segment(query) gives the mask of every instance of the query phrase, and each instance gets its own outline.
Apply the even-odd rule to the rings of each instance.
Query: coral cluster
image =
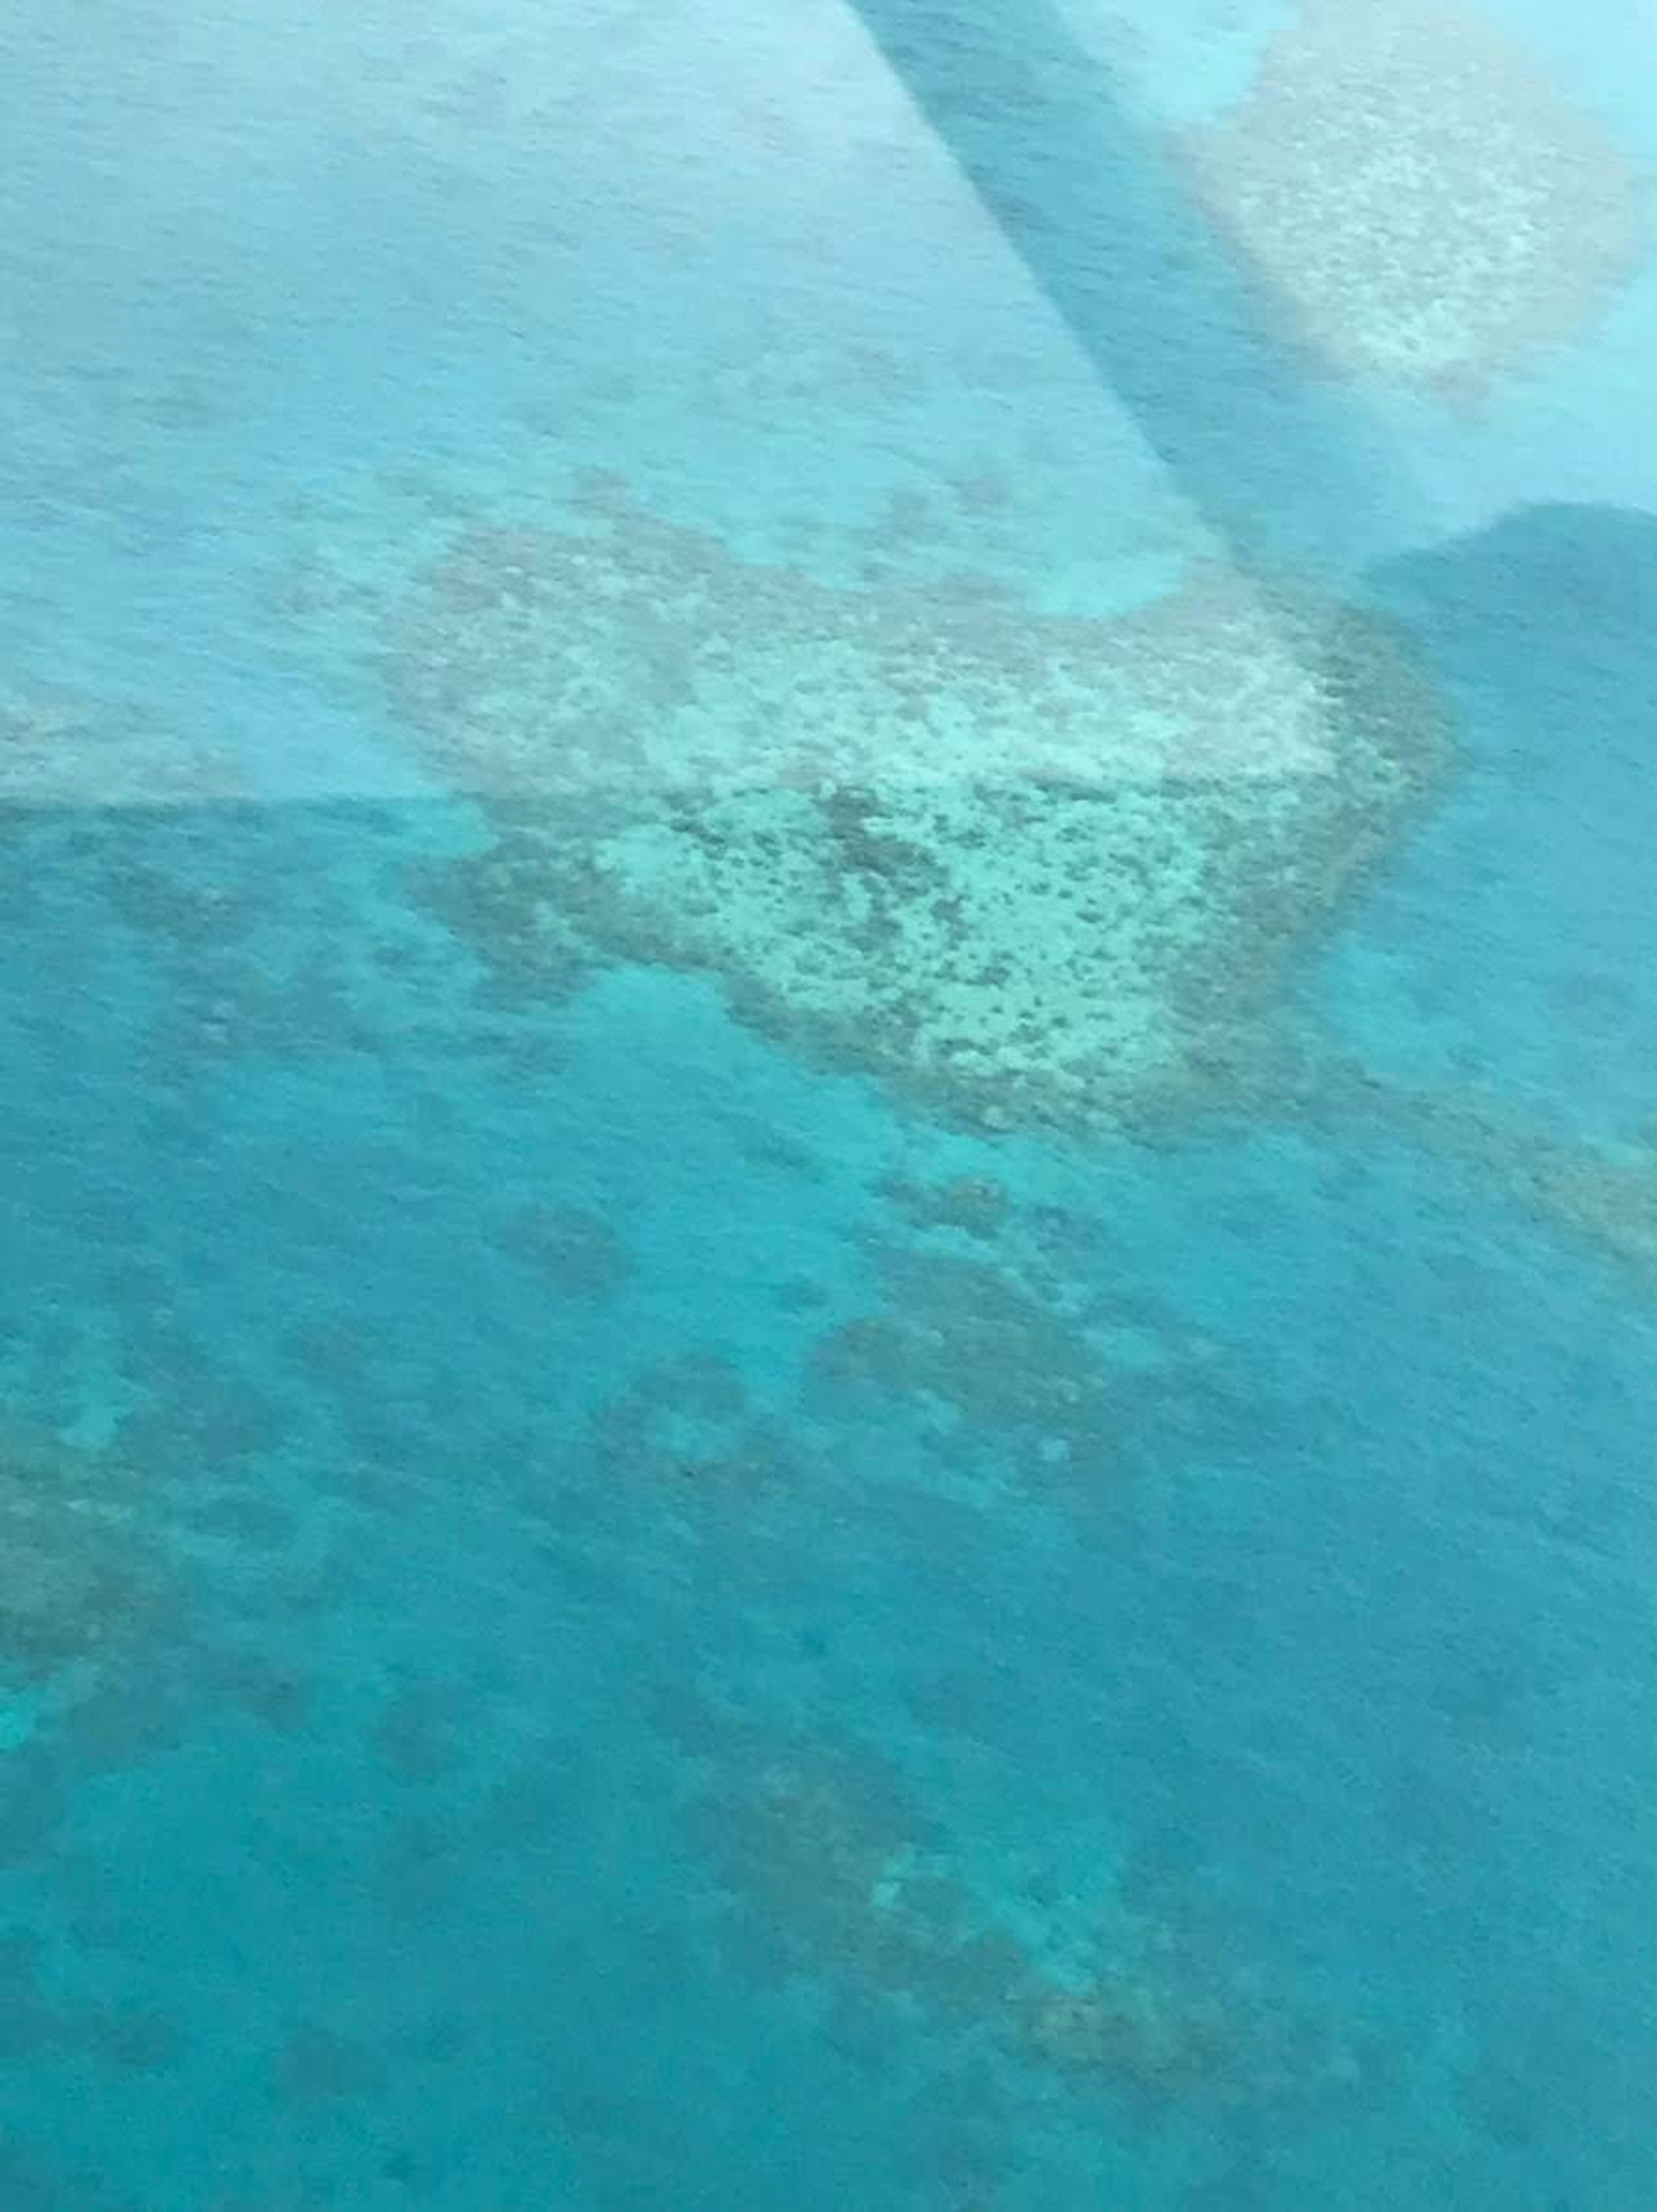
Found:
[[[476,902],[452,892],[445,906],[487,931],[480,948],[503,983],[569,969],[564,945],[715,975],[737,1012],[812,1057],[871,1071],[971,1123],[1113,1123],[1158,1115],[1253,1066],[1283,957],[1390,838],[1437,763],[1442,732],[1431,699],[1383,625],[1224,569],[1195,572],[1160,602],[1111,620],[1041,616],[962,580],[865,592],[739,560],[717,538],[640,513],[620,488],[596,485],[577,527],[467,532],[390,617],[385,663],[396,701],[439,772],[483,800],[501,844],[457,867],[486,880]]]
[[[1501,373],[1573,334],[1598,310],[1638,254],[1641,230],[1634,166],[1504,32],[1472,9],[1431,0],[1307,0],[1268,54],[1252,94],[1235,112],[1192,141],[1192,164],[1206,202],[1280,298],[1315,353],[1337,369],[1474,397]]]

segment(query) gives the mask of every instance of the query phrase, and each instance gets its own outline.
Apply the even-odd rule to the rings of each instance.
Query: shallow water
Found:
[[[300,25],[252,0],[204,11],[21,0],[0,37],[1,1147],[6,1176],[0,1454],[0,2212],[525,2212],[655,2205],[1033,2212],[1425,2205],[1583,2212],[1655,2202],[1653,1805],[1657,1152],[1651,608],[1657,599],[1652,34],[1633,7],[1446,6],[1351,0],[1017,10],[920,0],[726,10],[347,0]]]

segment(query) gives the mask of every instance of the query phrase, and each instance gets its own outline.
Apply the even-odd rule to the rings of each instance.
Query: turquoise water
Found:
[[[324,12],[21,1],[0,35],[0,1075],[5,1202],[0,1362],[0,2212],[527,2212],[643,2206],[991,2212],[1434,2207],[1590,2212],[1657,2203],[1652,1746],[1657,1740],[1657,987],[1650,738],[1657,681],[1654,37],[1634,7],[1351,0],[1005,10],[930,0],[719,10],[346,0]]]

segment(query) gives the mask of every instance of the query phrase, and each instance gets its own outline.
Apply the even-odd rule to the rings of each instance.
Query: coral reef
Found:
[[[1316,355],[1338,370],[1476,397],[1496,376],[1575,333],[1598,310],[1640,252],[1641,225],[1633,165],[1590,119],[1575,111],[1517,43],[1473,9],[1430,0],[1307,0],[1268,54],[1252,94],[1233,115],[1191,141],[1191,164],[1208,205],[1278,295]]]
[[[953,1229],[972,1237],[990,1241],[1005,1222],[1012,1200],[1001,1183],[989,1177],[960,1176],[932,1186],[896,1176],[889,1178],[881,1185],[881,1193],[916,1230]]]
[[[9,1420],[0,1431],[0,1680],[37,1684],[79,1665],[93,1667],[143,1640],[162,1601],[162,1573],[131,1504],[97,1457]]]
[[[109,1333],[100,1310],[64,1315],[56,1337],[37,1326],[33,1342],[13,1345],[0,1396],[0,1699],[33,1753],[101,1767],[124,1762],[169,1733],[183,1696],[204,1686],[272,1727],[291,1728],[303,1719],[307,1687],[260,1650],[260,1622],[273,1603],[306,1601],[320,1563],[315,1529],[299,1528],[271,1480],[290,1433],[282,1413],[241,1376],[211,1358],[167,1305],[167,1278],[130,1261],[115,1276],[130,1325]],[[229,1638],[214,1641],[202,1598],[209,1591],[234,1625]],[[21,1787],[17,1752],[7,1765]]]
[[[586,1447],[594,1466],[607,1480],[631,1489],[642,1481],[657,1485],[665,1497],[683,1487],[706,1504],[720,1493],[750,1503],[756,1492],[786,1478],[792,1462],[780,1431],[752,1401],[737,1370],[712,1354],[692,1354],[659,1363],[642,1374],[626,1394],[601,1406],[595,1414]]]
[[[955,1491],[963,1483],[999,1488],[1008,1481],[1043,1499],[1062,1488],[1069,1504],[1114,1497],[1144,1437],[1192,1434],[1228,1403],[1220,1346],[1126,1286],[1099,1243],[1098,1224],[1056,1206],[1018,1206],[996,1184],[969,1177],[939,1183],[898,1185],[897,1204],[916,1224],[910,1237],[867,1238],[862,1254],[877,1297],[817,1338],[807,1372],[805,1403],[834,1424],[868,1413],[882,1434],[906,1437],[910,1449]]]
[[[609,479],[587,485],[579,526],[562,531],[474,529],[459,538],[388,617],[384,665],[397,704],[440,774],[480,799],[503,846],[453,865],[482,888],[447,899],[506,993],[546,975],[549,938],[718,976],[737,1012],[814,1059],[872,1072],[969,1124],[1148,1122],[1247,1079],[1266,1043],[1268,1012],[1284,958],[1396,832],[1442,758],[1442,726],[1427,690],[1382,623],[1223,569],[1194,571],[1174,594],[1109,621],[1039,615],[954,581],[863,592],[740,561],[714,538],[648,516]]]
[[[241,776],[229,752],[185,737],[159,723],[135,703],[107,702],[61,684],[0,695],[0,806],[88,805],[97,807],[131,807],[223,799],[241,790]]]
[[[1657,1274],[1657,1139],[1648,1136],[1642,1140],[1613,1146],[1608,1144],[1570,1146],[1557,1140],[1529,1146],[1521,1171],[1538,1206],[1570,1231],[1588,1237],[1626,1263]]]
[[[525,1263],[563,1297],[582,1301],[603,1300],[616,1293],[633,1269],[631,1257],[621,1236],[602,1216],[585,1207],[534,1202],[514,1208],[494,1238],[498,1246]]]
[[[885,1297],[877,1311],[840,1324],[821,1340],[814,1358],[817,1380],[839,1397],[848,1390],[923,1401],[945,1410],[976,1449],[1013,1442],[1023,1459],[1049,1467],[1090,1464],[1114,1440],[1120,1423],[1113,1387],[1116,1379],[1104,1349],[1087,1327],[1005,1270],[980,1259],[897,1246],[881,1254],[878,1263]]]
[[[979,1848],[920,1810],[897,1774],[872,1753],[829,1742],[775,1756],[749,1742],[735,1762],[725,1759],[695,1807],[696,1825],[737,1901],[729,1937],[738,1955],[762,1972],[824,1976],[842,1998],[920,2009],[937,2030],[968,2039],[987,2035],[1005,2057],[1151,2106],[1186,2100],[1226,2104],[1338,2090],[1349,2081],[1354,2061],[1337,2039],[1267,1989],[1259,1972],[1227,1964],[1191,1929],[1132,1905],[1106,1869],[1079,1894],[1052,1868]]]
[[[1642,1273],[1657,1273],[1657,1123],[1619,1139],[1578,1134],[1519,1120],[1499,1101],[1455,1089],[1429,1090],[1383,1081],[1347,1065],[1325,1069],[1307,1104],[1326,1121],[1334,1115],[1378,1126],[1429,1152],[1496,1180],[1545,1224]]]
[[[64,1013],[105,1001],[129,1029],[125,1048],[149,1093],[191,1085],[239,1059],[288,1060],[382,1049],[388,1028],[402,1038],[431,1033],[438,992],[455,968],[452,943],[408,898],[404,877],[423,856],[419,825],[404,811],[364,804],[263,806],[241,802],[176,804],[157,782],[145,804],[121,804],[118,788],[94,804],[19,807],[8,824],[17,861],[0,886],[0,918],[42,945],[73,943],[89,981]],[[464,975],[454,980],[456,1007],[465,1008]]]

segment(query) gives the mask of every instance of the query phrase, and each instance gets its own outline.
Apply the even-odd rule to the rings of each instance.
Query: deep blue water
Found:
[[[1333,304],[1216,191],[1191,139],[1307,63],[1359,0],[1104,9],[21,0],[0,33],[0,2212],[1620,2212],[1657,2202],[1657,356],[1653,37],[1633,8],[1365,0],[1417,117],[1434,206],[1497,191],[1469,149],[1535,143],[1518,306],[1407,230],[1435,376],[1389,373],[1388,260]],[[1358,713],[1395,708],[1415,781],[1407,800],[1343,797],[1325,875],[1207,833],[1181,965],[1145,939],[1147,990],[1220,1051],[1212,1082],[1126,1092],[1113,1062],[1041,1111],[1092,1000],[1039,999],[1017,1082],[939,1080],[917,1039],[946,968],[909,963],[883,816],[857,811],[841,848],[889,935],[819,893],[827,982],[799,958],[804,908],[735,939],[673,936],[710,850],[721,912],[789,879],[794,805],[764,766],[844,697],[847,757],[901,797],[936,758],[859,691],[866,638],[932,640],[986,787],[1017,788],[1053,722],[1064,620],[1086,640],[1193,573],[1379,628]],[[760,889],[704,806],[723,728],[776,802]],[[580,872],[628,812],[683,787],[664,891]],[[1176,863],[1183,765],[1145,781],[1145,899]],[[993,855],[1038,976],[1053,923],[1022,847]],[[687,708],[686,636],[761,611]],[[1364,88],[1312,70],[1311,110],[1360,131]],[[883,1017],[835,1028],[811,993],[847,988],[848,963]],[[959,670],[1028,684],[1021,738]]]

